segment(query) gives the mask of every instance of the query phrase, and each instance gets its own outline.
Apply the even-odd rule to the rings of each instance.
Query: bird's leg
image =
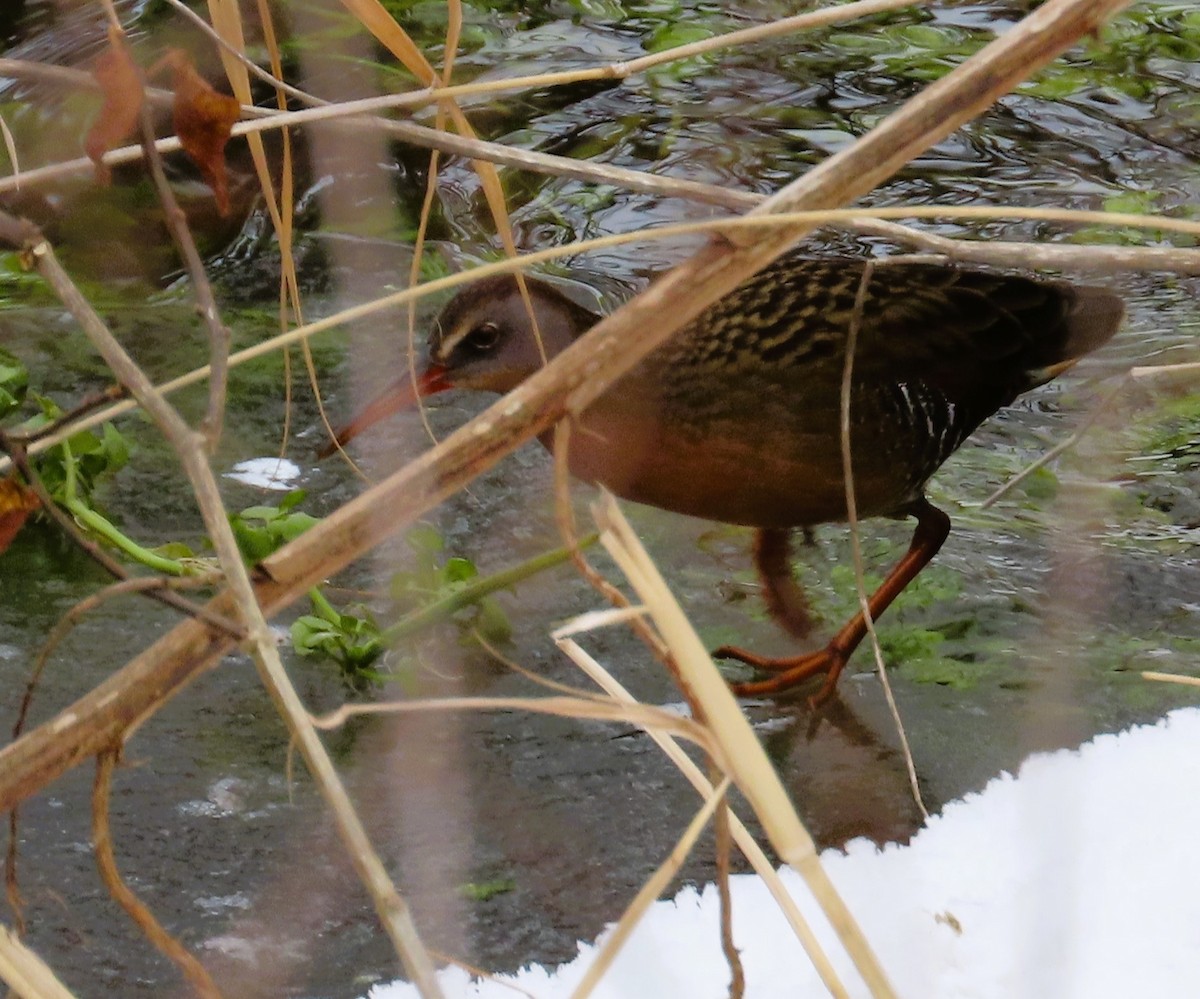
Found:
[[[771,695],[787,690],[818,674],[825,674],[825,681],[813,700],[815,705],[828,698],[835,688],[840,672],[867,632],[866,622],[861,610],[839,631],[824,649],[800,656],[775,658],[760,656],[739,648],[723,647],[713,653],[714,657],[735,659],[774,674],[770,679],[731,684],[732,691],[739,696]],[[917,517],[918,522],[908,551],[892,569],[868,602],[872,620],[876,620],[902,591],[934,557],[948,536],[950,525],[949,517],[922,497],[905,512]]]
[[[756,531],[753,549],[754,560],[762,585],[763,599],[770,614],[784,629],[797,638],[806,638],[813,628],[806,594],[792,573],[790,531],[786,529],[764,528]]]

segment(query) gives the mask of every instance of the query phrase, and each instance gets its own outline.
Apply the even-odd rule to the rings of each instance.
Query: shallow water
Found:
[[[1197,281],[1150,275],[1105,279],[1128,296],[1128,328],[1109,348],[990,422],[940,473],[930,491],[956,525],[935,565],[880,623],[891,675],[929,808],[974,789],[1028,755],[1159,715],[1190,695],[1140,679],[1139,669],[1194,671],[1199,637],[1197,410],[1187,399],[1128,390],[1057,470],[984,512],[971,506],[1075,426],[1126,366],[1194,360]],[[429,944],[487,968],[563,959],[616,915],[681,833],[697,802],[649,740],[626,729],[516,714],[467,715],[355,723],[328,739],[388,867],[411,900]],[[210,966],[229,995],[353,996],[396,969],[389,948],[306,779],[286,780],[286,736],[247,659],[233,656],[149,721],[131,742],[112,803],[120,865],[146,901]],[[472,117],[482,134],[520,145],[749,190],[769,192],[852,140],[1025,5],[983,2],[889,19],[867,38],[834,29],[610,86],[548,91],[478,105]],[[1185,42],[1191,4],[1140,3],[1110,49],[1088,50],[916,161],[868,201],[1102,206],[1108,199],[1140,197],[1168,211],[1194,203],[1199,68]],[[859,835],[904,840],[918,823],[881,691],[866,653],[858,654],[834,704],[815,714],[800,701],[747,706],[815,838],[830,846]],[[96,880],[88,847],[88,775],[81,768],[22,810],[22,879],[36,948],[84,994],[98,978],[116,995],[157,996],[175,989],[176,976],[129,927]],[[643,3],[592,8],[562,1],[529,9],[530,31],[513,15],[472,15],[460,73],[504,75],[640,55],[672,19],[727,27],[791,13],[791,4],[753,3],[722,19],[720,5]],[[779,654],[794,648],[757,606],[746,531],[635,508],[629,514],[708,643],[734,641]],[[492,572],[556,544],[547,455],[530,445],[431,517],[453,552]],[[98,571],[43,530],[27,530],[0,562],[0,652],[10,717],[43,636],[72,604],[104,584]],[[381,170],[354,207],[386,221],[368,234],[332,220],[306,238],[306,256],[326,293],[308,304],[316,315],[396,282],[422,154]],[[525,248],[711,214],[706,207],[507,174],[517,241]],[[170,613],[124,598],[85,618],[53,656],[34,710],[46,719],[171,626]],[[101,499],[143,543],[198,539],[198,518],[162,447],[138,420],[121,424],[140,447]],[[0,342],[28,362],[41,388],[66,402],[104,383],[102,370],[57,307],[12,306],[0,313]],[[581,683],[546,638],[550,626],[600,602],[585,584],[561,569],[500,597],[515,627],[505,655],[551,678]],[[204,355],[188,305],[171,294],[151,305],[106,307],[124,340],[158,379],[197,364]],[[282,366],[275,361],[235,375],[228,431],[216,464],[221,473],[278,451]],[[397,352],[395,331],[376,321],[324,346],[318,356],[330,407],[344,415],[387,378]],[[445,630],[417,645],[422,692],[530,693],[530,686]],[[496,252],[473,172],[453,161],[442,172],[434,248],[455,267]],[[572,273],[616,301],[687,252],[687,245],[647,241],[575,260]],[[342,465],[312,459],[321,436],[313,403],[300,391],[291,417],[300,434],[289,450],[312,513],[327,513],[360,489]],[[827,527],[798,556],[802,577],[830,629],[854,602],[846,531]],[[639,696],[652,703],[677,701],[669,682],[632,638],[611,630],[585,642]],[[221,272],[239,306],[226,315],[241,343],[268,334],[274,322],[236,277],[272,266],[270,253],[246,238]],[[364,439],[358,454],[375,477],[426,445],[416,417],[398,419]],[[288,655],[300,694],[319,712],[347,696],[333,666]],[[869,564],[883,568],[907,545],[908,525],[871,522],[863,527]],[[347,587],[380,581],[413,557],[400,541],[348,575]],[[1061,238],[1045,223],[938,225],[945,232]],[[483,402],[448,395],[430,407],[435,430],[454,428]],[[278,499],[228,474],[223,481],[231,510]],[[465,884],[512,879],[512,889],[477,902],[459,890]],[[684,877],[709,878],[711,851],[699,851]],[[861,251],[848,237],[821,235],[811,246]],[[182,398],[189,416],[202,412],[201,392]]]

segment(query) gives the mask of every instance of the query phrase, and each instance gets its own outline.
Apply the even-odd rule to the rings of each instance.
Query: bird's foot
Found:
[[[766,657],[733,646],[723,646],[712,653],[714,658],[733,659],[774,675],[767,679],[743,682],[731,682],[730,687],[735,695],[741,697],[770,696],[787,691],[816,676],[824,674],[825,679],[819,691],[808,700],[815,707],[823,703],[833,694],[840,674],[848,658],[843,651],[832,644],[823,650],[794,657]]]

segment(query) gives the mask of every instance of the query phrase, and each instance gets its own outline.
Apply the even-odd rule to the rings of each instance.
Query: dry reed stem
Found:
[[[928,822],[929,815],[920,790],[916,768],[910,745],[888,676],[866,589],[865,570],[859,527],[851,441],[851,403],[853,367],[866,296],[876,265],[874,261],[867,260],[859,283],[847,335],[840,393],[840,438],[843,478],[857,597],[871,646],[881,687],[899,740],[913,798],[923,819]]]
[[[809,958],[826,988],[834,999],[848,999],[848,994],[816,937],[768,858],[738,816],[731,811],[730,824],[734,840],[757,874],[763,881]],[[607,670],[572,639],[562,637],[565,628],[553,632],[556,643],[594,682],[614,698],[625,703],[637,703],[635,699]],[[713,785],[700,769],[669,736],[652,731],[648,733],[668,758],[702,796],[710,795]]]
[[[436,198],[440,163],[440,151],[435,149],[430,152],[424,195],[420,209],[408,279],[410,288],[419,285],[427,231]],[[420,395],[416,357],[416,299],[409,301],[406,312],[407,326],[405,333],[406,354],[411,386],[423,427],[430,441],[436,443],[437,438]],[[449,86],[462,26],[461,4],[453,3],[448,10],[447,34],[443,46],[446,56],[440,83],[443,88]],[[337,450],[356,471],[361,473],[358,467],[345,451],[335,432],[327,426],[331,439]],[[444,132],[445,108],[439,104],[436,112],[435,131]]]
[[[109,805],[113,772],[119,759],[119,749],[112,748],[99,754],[91,799],[93,847],[101,880],[113,898],[157,949],[177,966],[196,993],[204,999],[220,999],[222,994],[202,964],[173,936],[166,930],[149,909],[136,895],[121,876],[114,856],[109,818]]]
[[[155,148],[153,126],[149,106],[143,101],[140,109],[139,122],[146,163],[163,212],[163,219],[182,261],[191,286],[197,310],[209,337],[209,389],[207,410],[201,425],[207,451],[211,455],[217,451],[223,429],[228,375],[228,362],[232,333],[222,320],[204,264],[184,214],[165,175],[162,158]],[[121,32],[119,45],[127,45],[126,39]]]
[[[278,308],[280,332],[286,332],[292,322],[303,324],[304,316],[294,255],[294,182],[291,131],[286,129],[281,133],[282,147],[279,201],[277,208],[269,192],[264,192],[279,248],[281,273]],[[274,78],[283,78],[282,57],[268,0],[257,0],[257,10]],[[292,414],[292,367],[290,350],[283,353],[284,371],[284,421],[280,436],[280,457],[285,456],[290,435]],[[302,355],[320,418],[328,423],[315,365],[309,345],[302,346]],[[276,89],[276,100],[280,111],[287,111],[287,85],[280,83]]]
[[[21,171],[18,153],[13,135],[3,115],[0,115],[0,134],[2,134],[6,151],[13,169],[12,177],[15,183],[15,190],[19,192],[21,188]]]
[[[727,775],[695,815],[666,859],[643,884],[605,940],[572,995],[572,999],[588,999],[650,906],[664,890],[686,861],[701,833],[718,807],[722,806],[731,781]]]
[[[1148,385],[1157,389],[1192,387],[1200,373],[1200,362],[1185,362],[1178,364],[1134,367],[1125,373],[1106,393],[1093,403],[1087,416],[1070,435],[1011,477],[978,505],[980,510],[989,508],[1033,473],[1066,452],[1074,448],[1117,398],[1133,385]]]
[[[650,194],[682,198],[735,210],[747,210],[764,201],[765,196],[603,164],[591,163],[448,133],[409,122],[377,118],[344,120],[302,111],[284,112],[243,104],[243,113],[260,118],[256,123],[239,122],[231,134],[238,136],[330,118],[346,128],[375,128],[411,144],[510,167],[602,184],[611,184]],[[878,236],[935,253],[949,261],[1025,269],[1036,268],[1087,270],[1109,274],[1135,269],[1192,274],[1200,273],[1200,251],[1192,248],[1097,246],[951,238],[883,221],[863,218],[835,224],[861,234]],[[0,58],[0,74],[22,78],[49,79],[81,87],[96,86],[90,75],[62,68]],[[38,186],[70,175],[87,173],[94,167],[89,159],[81,158],[24,172],[20,177],[0,178],[0,193],[21,186]],[[143,155],[140,146],[125,146],[106,153],[105,162],[111,166],[136,161]],[[157,141],[159,152],[179,151],[180,143],[172,136]],[[171,93],[148,88],[148,99],[170,103]],[[346,108],[348,103],[333,104],[314,99],[321,108]]]
[[[1131,378],[1139,382],[1158,382],[1162,385],[1168,386],[1177,381],[1181,384],[1188,385],[1194,384],[1196,376],[1200,374],[1200,362],[1183,362],[1176,364],[1157,366],[1142,366],[1132,368],[1129,373]]]
[[[26,946],[9,928],[0,926],[0,978],[7,983],[14,995],[26,999],[75,999],[75,994],[60,982],[48,965],[33,951]]]
[[[730,863],[733,844],[732,835],[732,812],[726,792],[722,797],[721,805],[714,816],[715,879],[719,900],[720,934],[721,946],[730,970],[729,999],[743,999],[745,992],[745,972],[740,953],[734,941],[733,926],[733,905]],[[710,781],[715,781],[718,775],[714,772],[710,777]],[[728,786],[728,777],[724,783]]]
[[[61,267],[50,245],[37,229],[0,212],[0,238],[15,245],[34,260],[37,269],[81,327],[114,374],[149,413],[174,450],[189,481],[225,577],[233,608],[245,624],[247,639],[262,682],[299,745],[306,763],[333,814],[338,832],[405,967],[424,997],[440,997],[432,966],[406,906],[389,879],[305,710],[283,667],[277,647],[240,554],[213,473],[204,454],[204,442],[154,388]],[[158,705],[149,704],[111,732],[103,751],[126,740]]]
[[[1029,463],[1019,472],[1011,477],[978,504],[978,509],[986,510],[1010,492],[1029,476],[1075,446],[1085,436],[1087,432],[1108,409],[1112,402],[1133,383],[1130,372],[1123,377],[1092,405],[1089,413],[1070,435]]]
[[[1005,240],[984,240],[947,237],[880,220],[863,218],[834,224],[861,234],[877,236],[934,253],[948,261],[1024,269],[1041,268],[1115,273],[1134,269],[1192,274],[1200,273],[1200,250],[1187,248],[1052,244]],[[404,121],[374,118],[362,121],[352,118],[339,123],[347,128],[376,128],[411,144],[510,167],[602,184],[610,184],[649,194],[681,198],[744,212],[765,200],[766,196],[604,164],[589,162],[473,139]],[[0,75],[44,80],[79,87],[96,87],[93,77],[80,71],[0,58]],[[91,171],[92,161],[82,158],[27,172],[20,177],[0,178],[0,192],[16,187],[43,184],[67,175]],[[271,120],[254,126],[243,123],[234,126],[233,135],[298,124],[290,117],[304,112],[282,112],[243,104],[243,113]],[[129,146],[110,151],[104,160],[111,165],[141,159],[141,147]],[[148,99],[170,104],[170,92],[147,88]],[[159,152],[179,150],[179,141],[170,137],[158,141]],[[308,102],[325,107],[344,107],[310,97]]]
[[[568,418],[555,426],[553,445],[555,513],[560,533],[580,574],[603,596],[668,671],[698,723],[703,724],[705,716],[702,707],[695,699],[673,656],[647,621],[644,613],[630,614],[631,606],[627,598],[586,560],[579,543],[577,527],[570,499],[569,476],[569,449],[573,422]],[[731,997],[740,997],[744,989],[744,973],[731,940],[732,928],[728,924],[728,865],[729,831],[728,808],[723,806],[718,814],[718,878],[721,894],[722,940],[731,972]],[[624,916],[613,937],[624,939],[621,927],[625,922]],[[606,959],[607,947],[596,960],[598,965]],[[631,916],[637,911],[636,900],[625,916]],[[598,978],[602,971],[593,966],[588,973],[596,972]],[[581,986],[576,995],[591,992]],[[649,882],[641,888],[644,893],[650,886]],[[710,759],[710,766],[716,770],[716,764]],[[619,949],[620,939],[613,945]],[[633,930],[631,925],[624,935]]]
[[[642,604],[630,605],[586,612],[578,615],[555,630],[551,635],[556,641],[600,628],[621,624],[643,617],[648,614],[647,608]]]
[[[277,194],[261,136],[255,136],[249,144],[253,164],[280,253],[280,292],[279,315],[281,333],[288,331],[289,316],[302,324],[303,313],[293,247],[293,184],[290,133],[285,129],[282,134],[283,156],[280,190]],[[225,71],[235,96],[243,108],[250,106],[252,101],[240,8],[237,3],[229,0],[209,0],[213,26],[210,31],[217,42]],[[270,60],[277,78],[282,76],[282,63],[271,14],[265,0],[258,0],[257,7]],[[320,418],[329,426],[310,347],[305,340],[301,345],[301,352]],[[281,450],[285,449],[291,414],[290,357],[285,356],[288,377],[285,384],[286,407]],[[276,79],[278,113],[287,114],[285,93],[300,93]]]
[[[513,712],[518,711],[581,720],[624,723],[648,732],[663,731],[691,742],[708,753],[718,749],[707,730],[695,721],[661,709],[637,703],[628,704],[577,696],[517,697],[495,697],[463,696],[442,698],[417,698],[408,700],[345,704],[334,710],[311,719],[313,727],[325,731],[334,730],[345,725],[351,718],[376,715],[397,715],[426,712],[493,711]]]
[[[738,217],[668,225],[653,229],[595,238],[526,254],[517,259],[484,264],[469,271],[437,279],[348,308],[230,354],[230,367],[246,363],[337,327],[407,303],[411,299],[436,294],[496,274],[507,273],[592,250],[609,248],[652,238],[664,239],[701,234],[719,234],[743,229],[768,230],[774,227],[807,224],[814,228],[827,223],[898,218],[993,219],[1002,218],[1160,228],[1200,237],[1200,222],[1132,214],[1064,209],[909,206],[896,208],[812,210],[781,213],[770,217]],[[84,430],[138,409],[137,400],[125,399],[91,413],[29,444],[29,453],[37,454]],[[155,387],[164,396],[202,381],[209,376],[209,366],[201,366]],[[9,468],[8,458],[0,456],[0,473]],[[1134,370],[1143,377],[1157,368],[1139,368]]]
[[[564,545],[571,552],[572,562],[580,576],[588,583],[619,612],[630,610],[631,606],[625,595],[591,564],[582,550],[570,496],[569,449],[573,421],[565,418],[555,426],[553,441],[555,520]],[[689,696],[667,649],[646,621],[644,610],[625,618],[631,629],[680,686],[684,697]],[[693,710],[696,706],[689,701]]]
[[[1154,671],[1141,671],[1142,678],[1150,681],[1161,682],[1200,687],[1200,677],[1170,674]]]
[[[820,866],[812,839],[801,822],[777,774],[735,698],[613,498],[606,493],[592,508],[604,545],[645,603],[691,690],[721,751],[717,759],[726,761],[725,769],[752,807],[780,858],[804,878],[873,996],[890,997],[895,995],[868,941]]]
[[[540,372],[425,455],[415,460],[264,561],[257,589],[263,606],[273,613],[324,576],[334,572],[438,502],[521,443],[569,412],[578,412],[684,324],[811,229],[812,222],[782,231],[762,234],[748,244],[713,243],[602,322]],[[840,204],[867,192],[910,159],[957,128],[1085,34],[1091,33],[1130,0],[1048,0],[1019,24],[904,105],[864,137],[819,165],[764,204],[762,214]],[[165,636],[58,717],[0,752],[0,807],[8,807],[113,738],[134,720],[154,709],[230,646],[201,625],[186,623]],[[216,607],[229,607],[236,598],[228,590],[214,598]]]

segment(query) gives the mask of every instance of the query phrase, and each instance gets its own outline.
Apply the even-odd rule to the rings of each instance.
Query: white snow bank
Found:
[[[1200,993],[1200,708],[1175,711],[1158,724],[1098,738],[1078,751],[1032,757],[1016,777],[1002,775],[978,794],[950,804],[908,846],[879,849],[864,840],[822,855],[822,862],[868,936],[900,997],[961,999],[1127,999],[1132,996],[1192,999]],[[654,905],[596,992],[596,999],[724,997],[729,976],[719,948],[716,891],[711,885]],[[745,964],[748,999],[780,999],[827,994],[759,879],[748,875],[733,878],[735,938]],[[542,999],[568,996],[595,954],[595,946],[581,943],[578,959],[555,969],[527,968],[506,979]],[[797,876],[785,871],[786,881],[819,934],[852,996],[867,996]],[[439,978],[448,998],[510,999],[519,994],[497,982],[474,982],[462,971],[447,968]],[[368,999],[408,999],[418,994],[406,982],[373,987]]]

